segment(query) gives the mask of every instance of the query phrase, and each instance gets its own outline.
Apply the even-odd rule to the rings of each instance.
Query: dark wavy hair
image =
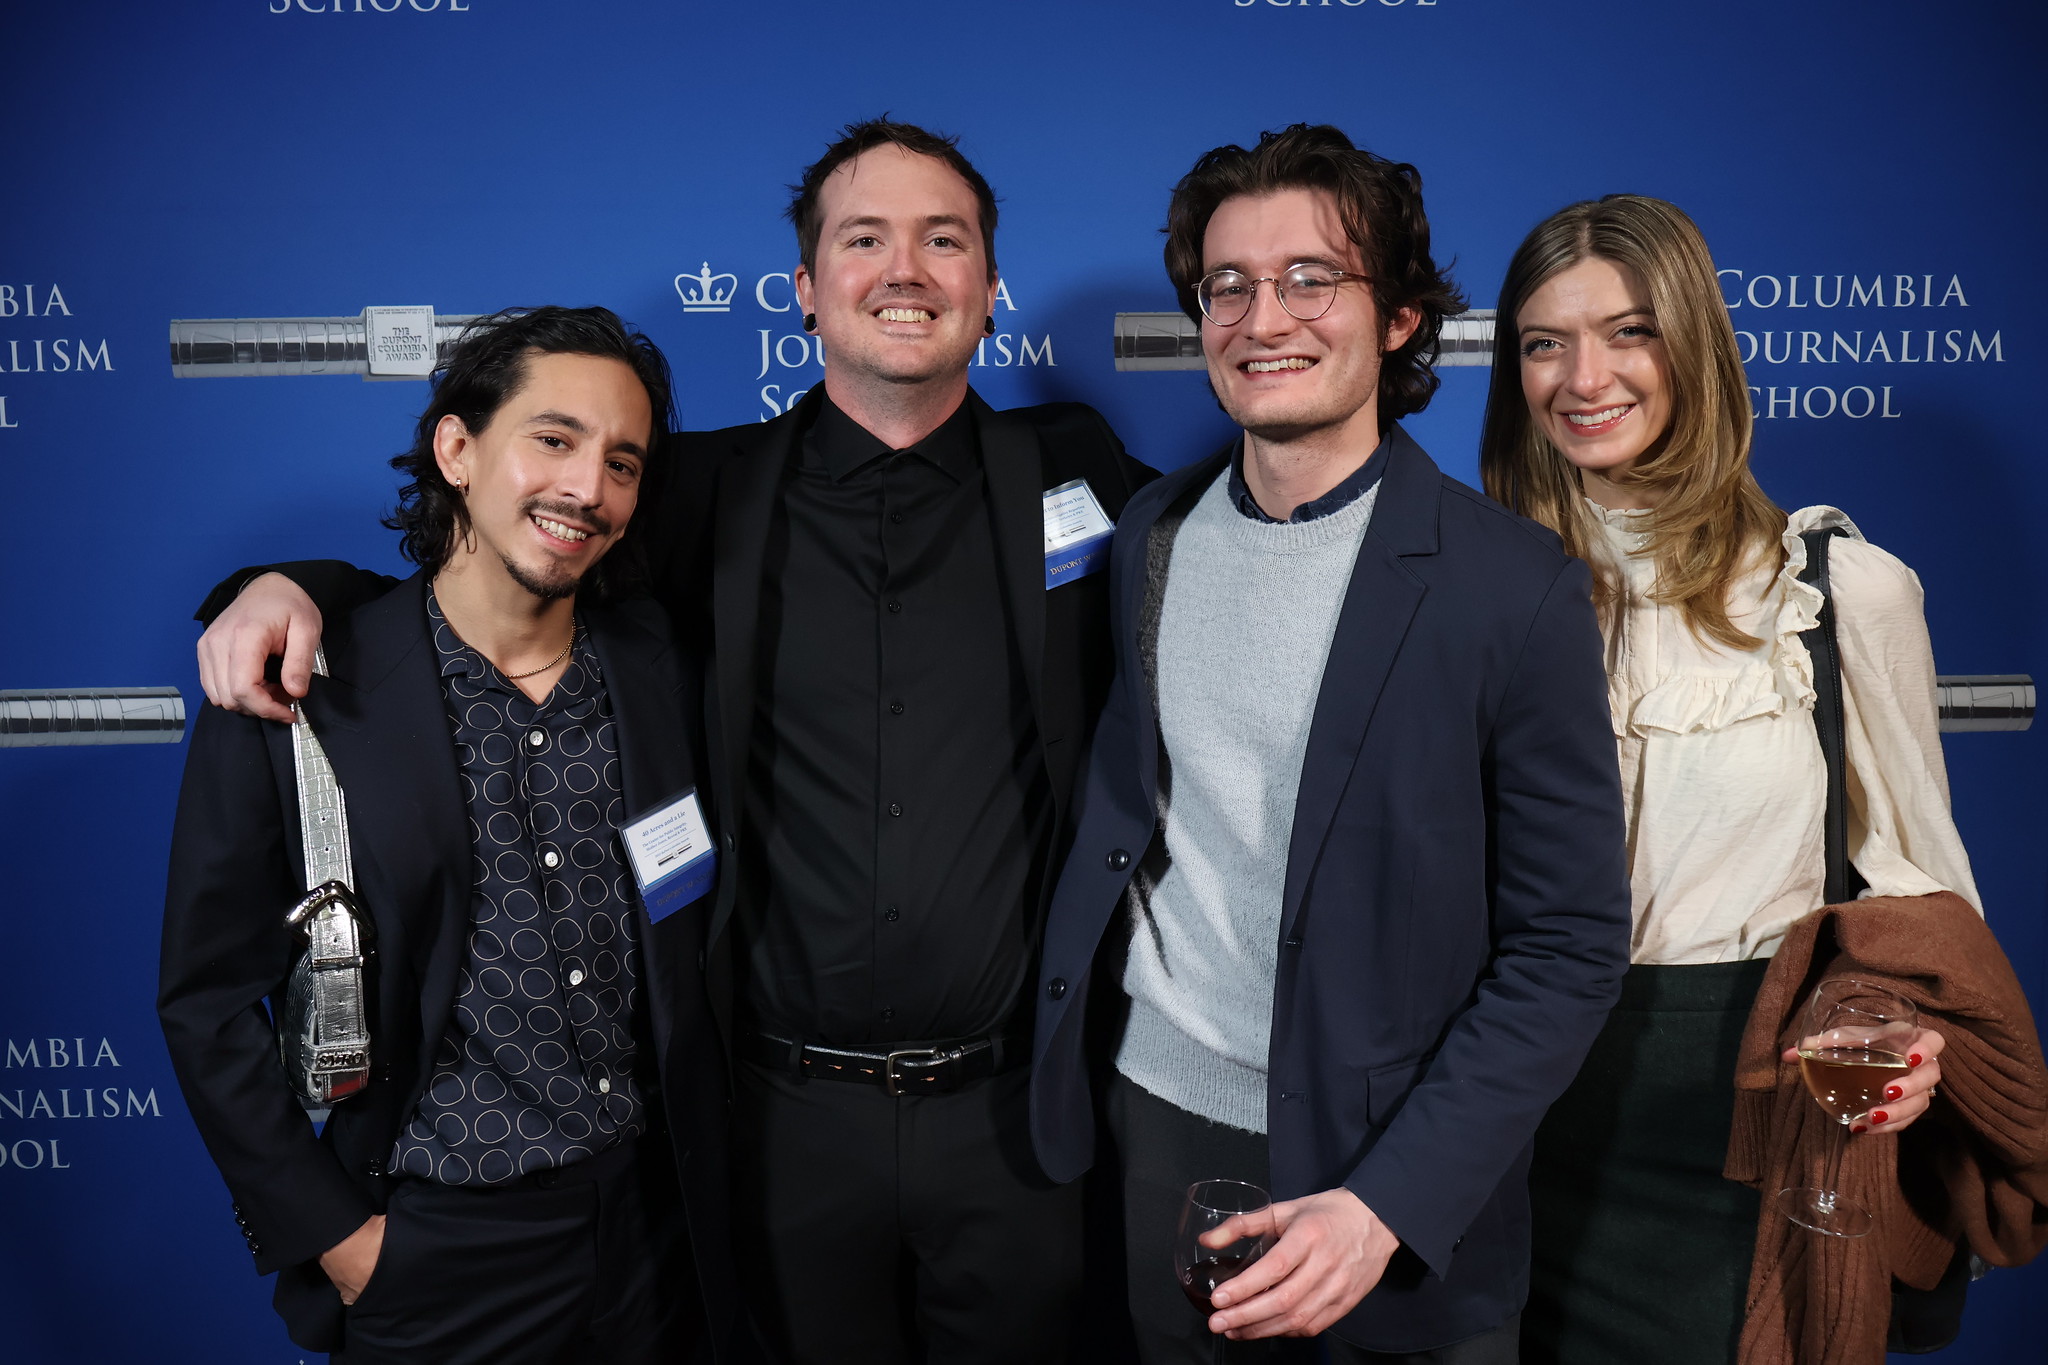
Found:
[[[987,181],[957,148],[957,137],[934,133],[916,125],[892,121],[885,114],[879,118],[849,123],[820,158],[805,169],[799,183],[790,187],[792,198],[783,215],[796,229],[801,260],[806,270],[814,271],[817,248],[823,231],[821,197],[824,183],[839,167],[868,151],[885,146],[896,146],[907,152],[937,159],[955,171],[974,192],[979,208],[980,228],[991,281],[997,274],[994,243],[998,214],[997,199]]]
[[[661,446],[673,426],[671,373],[665,357],[649,339],[606,308],[545,307],[508,309],[474,320],[463,331],[434,375],[432,399],[417,421],[412,447],[389,462],[409,480],[399,491],[397,506],[382,524],[401,533],[401,554],[432,575],[446,563],[470,526],[465,501],[442,474],[434,455],[434,434],[443,416],[457,416],[471,432],[481,432],[525,382],[529,358],[538,354],[573,354],[615,359],[628,366],[644,386],[650,405],[653,425],[638,500],[643,507],[657,499],[665,472]],[[631,521],[622,537],[590,571],[581,587],[602,601],[634,591],[647,581],[647,559],[642,543],[646,517]]]
[[[1442,321],[1467,307],[1462,293],[1432,259],[1419,172],[1410,164],[1393,162],[1357,147],[1335,126],[1298,123],[1280,131],[1262,133],[1254,150],[1228,144],[1205,153],[1174,188],[1166,229],[1165,264],[1183,310],[1199,325],[1202,319],[1195,288],[1204,274],[1204,237],[1213,214],[1226,200],[1293,189],[1323,190],[1334,196],[1346,233],[1361,255],[1383,329],[1402,308],[1416,308],[1421,320],[1415,332],[1401,347],[1383,356],[1379,390],[1382,421],[1391,421],[1424,410],[1438,385],[1434,370]]]

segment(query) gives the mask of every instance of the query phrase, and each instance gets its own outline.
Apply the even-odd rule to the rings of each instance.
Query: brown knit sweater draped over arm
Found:
[[[2030,1008],[2008,961],[1983,919],[1960,897],[1944,893],[1922,897],[1870,899],[1821,909],[1793,927],[1768,970],[1745,1033],[1737,1069],[1735,1117],[1724,1174],[1763,1193],[1739,1365],[1883,1365],[1893,1279],[1931,1289],[1962,1245],[1997,1267],[2025,1264],[2048,1242],[2048,1074]],[[1939,1093],[1930,1111],[1901,1135],[1851,1136],[1840,1169],[1839,1191],[1876,1215],[1869,1237],[1848,1240],[1811,1233],[1778,1214],[1771,1201],[1780,1189],[1819,1184],[1832,1119],[1809,1097],[1796,1064],[1780,1062],[1781,1051],[1796,1044],[1802,1007],[1819,980],[1847,975],[1892,988],[1917,1006],[1924,1025],[1944,1035]]]

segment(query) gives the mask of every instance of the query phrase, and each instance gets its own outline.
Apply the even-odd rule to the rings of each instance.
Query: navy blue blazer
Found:
[[[1614,1000],[1627,962],[1630,915],[1621,797],[1589,571],[1548,532],[1449,478],[1396,426],[1382,456],[1388,461],[1331,644],[1303,762],[1285,880],[1269,1052],[1268,1125],[1273,1196],[1283,1200],[1345,1185],[1403,1239],[1386,1277],[1333,1331],[1347,1341],[1382,1352],[1428,1350],[1500,1326],[1526,1299],[1530,1245],[1526,1171],[1537,1122],[1574,1076]],[[1128,919],[1118,913],[1127,881],[1155,836],[1159,735],[1137,646],[1150,530],[1177,498],[1197,496],[1226,467],[1227,451],[1162,479],[1134,495],[1117,530],[1110,573],[1118,673],[1091,752],[1075,841],[1049,908],[1036,1021],[1032,1106],[1033,1143],[1048,1174],[1069,1181],[1091,1166],[1098,1147],[1084,1026],[1093,971],[1116,972]]]

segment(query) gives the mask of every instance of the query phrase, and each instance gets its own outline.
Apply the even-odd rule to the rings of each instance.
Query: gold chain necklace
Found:
[[[573,648],[578,637],[577,626],[572,620],[572,629],[570,639],[562,651],[547,663],[535,669],[520,673],[500,673],[509,681],[515,681],[533,676],[553,668],[564,660]]]

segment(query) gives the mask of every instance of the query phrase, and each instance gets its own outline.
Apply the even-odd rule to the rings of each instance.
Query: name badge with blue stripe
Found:
[[[621,833],[650,922],[657,922],[703,896],[715,882],[718,858],[694,787],[624,826]]]
[[[1043,492],[1043,508],[1045,547],[1045,586],[1049,590],[1064,583],[1081,579],[1106,567],[1114,526],[1085,480],[1074,480]]]

